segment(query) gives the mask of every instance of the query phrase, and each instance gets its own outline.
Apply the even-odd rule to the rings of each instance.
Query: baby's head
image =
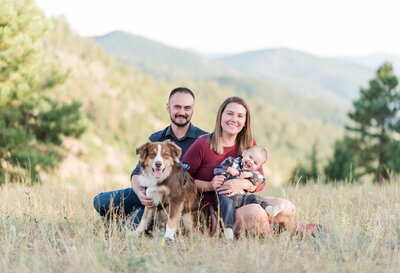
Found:
[[[244,151],[243,150],[242,157],[243,169],[246,171],[255,171],[259,169],[266,161],[268,155],[266,149],[260,146],[254,146]]]

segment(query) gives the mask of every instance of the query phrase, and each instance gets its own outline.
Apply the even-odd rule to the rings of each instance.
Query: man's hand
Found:
[[[136,194],[142,204],[145,206],[151,207],[154,206],[152,198],[147,197],[146,194],[145,190],[141,187],[140,188],[140,183],[138,180],[137,175],[133,175],[131,179],[131,182],[132,188]]]
[[[236,168],[230,167],[227,168],[227,173],[228,173],[233,176],[238,176],[239,174],[239,172]]]
[[[154,206],[152,198],[146,196],[146,193],[144,189],[140,188],[136,193],[140,201],[143,205],[148,207],[152,207]]]

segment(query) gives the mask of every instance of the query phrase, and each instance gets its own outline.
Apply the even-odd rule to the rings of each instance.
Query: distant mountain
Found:
[[[250,96],[260,98],[279,109],[297,117],[302,117],[311,120],[319,120],[324,124],[330,123],[335,126],[341,127],[346,120],[345,107],[339,104],[335,104],[325,98],[317,97],[310,97],[295,93],[287,88],[274,82],[247,76],[227,76],[214,78],[220,85],[232,88],[238,93],[244,93]]]
[[[337,125],[342,125],[346,119],[345,114],[345,106],[338,104],[334,104],[327,99],[328,95],[320,93],[318,97],[306,97],[301,93],[296,90],[292,90],[279,82],[273,78],[266,80],[255,75],[249,75],[235,70],[227,65],[215,60],[190,51],[174,48],[142,37],[119,31],[115,31],[106,35],[94,38],[95,42],[101,45],[109,53],[113,54],[120,63],[126,64],[136,67],[141,71],[157,78],[175,79],[180,81],[185,80],[210,80],[215,81],[223,86],[235,90],[237,94],[245,94],[258,97],[264,99],[274,106],[282,110],[307,119],[316,119],[320,120],[324,123],[331,123]]]
[[[203,56],[194,52],[186,50],[174,48],[169,46],[146,38],[121,31],[115,31],[103,36],[93,37],[94,40],[103,47],[108,52],[113,54],[119,62],[132,66],[138,67],[142,71],[146,73],[151,74],[156,77],[169,78],[184,75],[193,78],[200,78],[212,75],[217,75],[236,74],[233,70],[222,64],[212,59]]]
[[[368,68],[338,59],[319,57],[299,51],[283,48],[246,52],[217,59],[224,63],[237,71],[247,75],[274,81],[294,91],[299,94],[303,94],[308,96],[325,98],[331,100],[336,101],[347,106],[358,96],[360,87],[365,86],[373,75],[373,70]]]
[[[362,57],[341,57],[341,59],[346,60],[344,61],[350,62],[366,67],[375,71],[385,62],[388,61],[392,63],[394,71],[396,75],[400,75],[400,55],[389,54],[381,53],[376,53],[378,54],[374,54]]]

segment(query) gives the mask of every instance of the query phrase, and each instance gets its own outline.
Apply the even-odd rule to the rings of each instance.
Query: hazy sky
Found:
[[[400,0],[394,0],[288,0],[248,0],[244,1],[226,0],[205,0],[199,1],[181,0],[54,0],[35,0],[48,16],[63,14],[77,33],[84,36],[93,36],[102,35],[114,30],[122,30],[149,38],[175,47],[195,50],[204,53],[236,53],[244,51],[277,47],[287,47],[325,56],[360,56],[380,52],[400,55]]]

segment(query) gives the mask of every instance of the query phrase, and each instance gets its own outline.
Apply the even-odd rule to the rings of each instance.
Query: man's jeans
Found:
[[[138,225],[142,217],[144,210],[144,205],[142,204],[132,188],[125,188],[127,189],[105,192],[101,193],[94,198],[94,207],[101,216],[108,218],[114,216],[120,216],[124,217],[128,216],[133,213],[136,214],[133,220],[130,224]]]

